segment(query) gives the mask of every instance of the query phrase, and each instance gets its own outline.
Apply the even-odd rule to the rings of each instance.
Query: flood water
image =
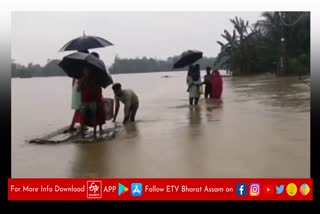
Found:
[[[121,126],[115,139],[103,143],[81,144],[68,143],[51,145],[39,145],[26,143],[32,138],[47,134],[69,124],[73,115],[71,108],[71,79],[67,77],[34,78],[28,79],[12,79],[12,177],[115,177],[185,177],[198,178],[202,177],[223,178],[260,177],[310,177],[310,87],[296,77],[275,78],[270,76],[252,77],[224,77],[224,88],[222,100],[206,100],[202,97],[197,108],[188,106],[187,87],[185,83],[185,72],[171,73],[123,74],[113,76],[115,82],[121,82],[124,88],[131,88],[139,95],[140,107],[136,117],[137,121],[126,126]],[[104,97],[114,97],[110,87],[104,90]],[[123,106],[121,106],[117,120],[120,126],[123,118]]]

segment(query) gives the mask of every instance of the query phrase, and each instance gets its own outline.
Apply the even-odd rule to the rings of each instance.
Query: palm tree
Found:
[[[238,58],[239,52],[239,43],[237,39],[236,32],[234,29],[232,35],[226,30],[224,30],[224,34],[220,35],[226,40],[226,43],[220,42],[222,41],[217,41],[217,43],[221,46],[221,50],[216,60],[215,64],[219,66],[220,67],[225,68],[233,72],[233,74],[237,74],[239,70],[239,56]]]
[[[246,60],[246,56],[244,40],[247,35],[247,29],[249,26],[248,20],[246,23],[243,19],[236,17],[234,18],[236,19],[230,19],[230,21],[234,26],[235,29],[239,36],[239,42],[240,60],[240,73],[246,72],[247,71]]]
[[[231,70],[235,75],[242,73],[252,73],[254,65],[253,57],[256,55],[254,49],[254,43],[256,31],[249,32],[249,22],[237,17],[234,19],[229,19],[234,26],[233,34],[231,35],[226,29],[222,35],[222,37],[228,42],[225,44],[219,41],[216,42],[221,46],[221,50],[219,54],[217,59],[217,63],[221,63],[220,67],[221,66],[226,66],[226,68]]]
[[[310,72],[310,13],[300,12],[264,12],[262,15],[263,19],[258,21],[253,25],[249,27],[249,23],[240,18],[236,17],[230,20],[234,26],[233,35],[225,30],[222,36],[226,42],[217,41],[221,48],[217,58],[217,64],[231,70],[235,74],[239,74],[276,71],[278,75],[283,74],[288,74],[296,72]]]

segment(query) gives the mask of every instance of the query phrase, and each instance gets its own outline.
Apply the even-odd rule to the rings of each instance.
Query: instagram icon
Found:
[[[250,196],[259,196],[260,194],[260,184],[256,183],[252,183],[251,185],[250,183],[250,193],[249,191]]]

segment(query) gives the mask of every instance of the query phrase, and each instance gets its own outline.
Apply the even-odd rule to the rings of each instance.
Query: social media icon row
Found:
[[[262,193],[265,194],[275,194],[279,195],[283,193],[284,191],[284,186],[283,184],[279,185],[263,185],[261,191],[261,187],[259,183],[251,183],[249,189],[249,195],[252,196],[258,196]],[[236,195],[241,196],[245,196],[248,194],[247,189],[247,184],[245,183],[239,183],[237,184],[236,185]],[[287,185],[286,190],[287,194],[290,196],[295,196],[298,190],[298,189],[296,185],[297,184],[291,183]],[[300,192],[303,196],[307,196],[308,195],[310,191],[310,186],[309,188],[308,184],[305,183],[301,185],[299,190]]]
[[[247,194],[247,184],[245,183],[238,183],[236,186],[236,194],[239,196],[246,196]],[[256,183],[251,183],[250,186],[249,191],[249,195],[252,196],[259,196],[260,194],[260,184]]]
[[[291,183],[287,185],[286,190],[286,191],[289,196],[293,196],[297,194],[298,189],[296,185],[297,184]],[[310,193],[310,186],[309,188],[308,184],[305,183],[300,186],[299,191],[301,195],[306,196]]]

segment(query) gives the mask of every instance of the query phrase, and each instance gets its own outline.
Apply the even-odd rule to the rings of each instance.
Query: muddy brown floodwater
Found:
[[[250,77],[232,77],[224,78],[223,100],[206,100],[202,97],[197,108],[189,107],[185,81],[185,72],[165,73],[129,74],[113,75],[115,82],[121,82],[124,88],[132,88],[140,97],[140,108],[137,114],[137,122],[121,127],[115,139],[103,143],[85,144],[76,144],[70,143],[51,145],[41,145],[29,144],[25,141],[51,132],[69,124],[73,115],[71,108],[71,79],[67,77],[35,78],[27,79],[12,79],[12,177],[53,177],[57,178],[72,177],[198,177],[226,178],[257,177],[310,177],[310,87],[296,77],[275,78],[270,76]],[[104,92],[104,97],[114,97],[109,86]],[[123,106],[122,105],[117,120],[121,126],[123,116]]]

